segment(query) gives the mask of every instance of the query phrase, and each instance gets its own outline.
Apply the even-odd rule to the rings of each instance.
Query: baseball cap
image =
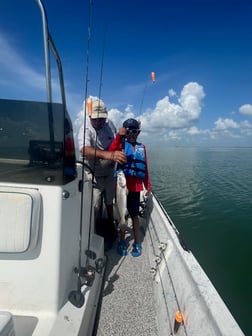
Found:
[[[101,99],[96,99],[98,100],[92,100],[92,102],[91,113],[89,115],[91,119],[103,118],[107,118],[108,116],[108,115],[107,111],[106,106],[104,103]]]
[[[139,125],[138,121],[132,118],[128,119],[123,122],[123,127],[129,129],[139,129]]]

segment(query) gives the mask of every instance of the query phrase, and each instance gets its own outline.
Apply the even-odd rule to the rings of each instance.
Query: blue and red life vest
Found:
[[[124,173],[126,177],[129,176],[135,176],[140,178],[143,179],[145,178],[146,170],[146,164],[145,149],[142,143],[136,143],[135,146],[134,146],[126,141],[125,144],[125,154],[127,157],[127,163],[125,163],[124,168]]]

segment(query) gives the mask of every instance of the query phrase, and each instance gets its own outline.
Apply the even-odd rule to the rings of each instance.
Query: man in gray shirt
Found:
[[[108,119],[108,115],[106,107],[104,103],[101,99],[92,99],[87,101],[87,109],[89,118],[86,118],[86,124],[81,127],[78,135],[78,139],[80,151],[86,162],[92,169],[94,173],[93,202],[95,222],[97,222],[101,204],[101,198],[103,194],[108,216],[107,228],[102,228],[102,234],[109,242],[111,246],[116,237],[114,222],[113,205],[113,201],[115,194],[116,179],[114,175],[116,163],[123,164],[126,162],[126,155],[121,151],[109,151],[108,149],[117,132],[116,128],[111,120]]]

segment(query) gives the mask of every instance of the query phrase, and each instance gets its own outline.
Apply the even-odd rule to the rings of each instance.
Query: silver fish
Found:
[[[120,219],[119,218],[119,223],[118,227],[121,229],[125,229],[127,225],[126,221],[127,211],[127,195],[128,191],[127,190],[126,179],[123,171],[121,170],[120,170],[116,173],[117,177],[116,196],[116,203]]]

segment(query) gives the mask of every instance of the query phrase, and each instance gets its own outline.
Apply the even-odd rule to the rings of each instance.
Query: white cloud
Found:
[[[134,118],[133,107],[130,105],[128,105],[123,112],[122,112],[117,109],[113,108],[108,111],[109,118],[113,121],[117,128],[121,127],[123,121],[129,118]]]
[[[175,130],[172,130],[168,132],[167,136],[167,140],[173,140],[171,141],[177,140],[181,140],[181,136],[178,134],[181,133]]]
[[[251,116],[252,116],[252,105],[250,104],[246,104],[242,105],[239,109],[239,112],[244,115]]]
[[[219,145],[228,145],[230,140],[230,145],[236,145],[240,143],[242,145],[248,141],[248,144],[252,135],[252,125],[247,121],[243,121],[238,123],[232,119],[224,118],[218,118],[214,123],[214,127],[205,129],[199,128],[194,125],[199,120],[205,95],[203,87],[197,83],[189,83],[184,86],[176,103],[172,103],[167,95],[158,101],[154,109],[149,109],[140,115],[135,115],[133,106],[128,104],[123,111],[113,108],[109,110],[109,117],[115,124],[117,128],[121,127],[124,120],[128,118],[141,119],[142,131],[140,135],[140,140],[149,145],[156,146],[161,144],[173,146],[174,145],[192,146],[193,145]],[[83,120],[83,111],[79,113],[79,126],[81,118]]]
[[[170,89],[168,92],[169,97],[173,97],[176,96],[176,93],[174,89]]]
[[[179,100],[183,109],[188,112],[188,116],[189,115],[191,120],[197,120],[200,114],[202,106],[202,101],[205,96],[205,94],[202,86],[197,83],[193,82],[192,82],[185,85],[181,93]]]
[[[215,128],[216,130],[220,130],[224,131],[222,130],[235,129],[239,127],[239,126],[236,122],[231,119],[225,118],[227,119],[218,118],[218,120],[213,124],[215,124]]]
[[[202,105],[202,101],[205,96],[204,90],[202,86],[194,82],[186,84],[182,90],[177,104],[171,103],[168,96],[166,96],[157,102],[154,110],[150,110],[142,114],[140,117],[143,127],[148,130],[151,129],[156,129],[165,128],[174,129],[186,127],[192,123],[198,120],[200,116]]]
[[[252,124],[246,120],[245,120],[240,123],[240,127],[241,133],[245,135],[250,137],[251,135],[252,137]]]
[[[188,130],[188,132],[191,136],[192,135],[200,134],[201,132],[197,127],[194,126],[192,127]]]
[[[240,127],[243,129],[252,129],[252,125],[249,121],[245,120],[240,123]]]

